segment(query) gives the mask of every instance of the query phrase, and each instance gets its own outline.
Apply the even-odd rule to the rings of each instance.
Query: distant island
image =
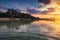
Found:
[[[13,9],[8,9],[8,11],[4,12],[0,12],[0,18],[10,18],[14,19],[15,18],[19,18],[21,20],[25,20],[23,19],[30,20],[49,20],[51,19],[47,19],[36,17],[34,17],[27,13],[22,13],[17,11]]]
[[[17,11],[13,9],[8,9],[8,11],[4,12],[0,12],[0,18],[18,18],[22,20],[24,19],[29,20],[27,19],[31,20],[35,20],[40,19],[35,17],[34,17],[27,13],[22,13]]]

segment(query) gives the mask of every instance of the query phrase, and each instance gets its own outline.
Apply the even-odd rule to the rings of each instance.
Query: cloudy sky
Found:
[[[3,7],[16,9],[24,10],[20,12],[27,12],[34,13],[39,12],[43,10],[45,13],[47,10],[46,5],[49,5],[51,1],[52,0],[0,0],[0,7]]]
[[[16,8],[14,9],[21,8],[26,9],[28,7],[37,7],[38,5],[38,4],[37,0],[0,0],[0,5],[1,5],[8,8]]]

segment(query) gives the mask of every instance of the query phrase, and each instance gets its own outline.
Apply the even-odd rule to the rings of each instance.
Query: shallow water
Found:
[[[24,20],[26,21],[6,21],[2,22],[4,21],[0,22],[0,40],[60,40],[60,25],[59,24],[52,21],[41,20],[39,21],[28,21]]]

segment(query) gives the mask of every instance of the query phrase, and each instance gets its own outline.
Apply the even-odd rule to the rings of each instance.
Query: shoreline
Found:
[[[17,18],[0,18],[0,21],[17,21],[22,20],[20,21],[26,20],[30,20],[28,21],[34,20],[36,19],[29,19]]]
[[[17,21],[21,19],[19,18],[0,18],[0,21],[11,21],[16,20]]]
[[[35,20],[33,21],[38,20],[45,20],[50,21],[54,21],[56,19],[54,19],[42,18],[31,19],[27,19],[19,18],[0,18],[0,21],[14,21],[25,20]]]

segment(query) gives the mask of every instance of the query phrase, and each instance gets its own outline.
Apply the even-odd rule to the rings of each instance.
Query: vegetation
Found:
[[[0,12],[0,18],[15,18],[26,19],[38,20],[52,20],[50,19],[44,18],[34,17],[27,13],[25,13],[17,12],[16,10],[12,9],[8,9],[8,11],[6,12]]]
[[[8,9],[8,11],[4,13],[5,12],[0,12],[0,18],[18,18],[29,19],[36,19],[36,18],[27,13],[25,13],[17,12],[16,10],[12,9]]]

